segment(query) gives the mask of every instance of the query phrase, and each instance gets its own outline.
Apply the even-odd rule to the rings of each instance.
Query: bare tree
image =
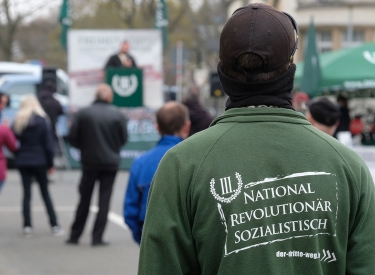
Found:
[[[168,30],[169,32],[173,32],[176,27],[180,22],[186,12],[190,11],[189,0],[180,0],[181,4],[179,9],[178,12],[174,18],[171,18],[168,26]]]
[[[42,8],[45,8],[46,5],[55,2],[53,1],[47,1],[35,3],[33,1],[23,0],[0,0],[0,49],[3,55],[3,59],[10,62],[13,58],[12,46],[15,40],[15,38],[21,24],[28,18],[33,15]]]
[[[135,0],[125,0],[127,1],[119,0],[111,0],[115,5],[117,13],[122,21],[131,28],[134,28],[134,18],[136,14],[137,4],[136,6]]]
[[[19,44],[25,59],[31,59],[46,60],[46,55],[53,41],[49,40],[50,33],[58,32],[59,35],[61,29],[59,24],[56,19],[56,12],[48,18],[38,18],[34,20],[26,25],[20,26],[16,39]],[[56,41],[57,45],[60,45],[60,39],[57,38]],[[61,50],[60,56],[62,52]]]

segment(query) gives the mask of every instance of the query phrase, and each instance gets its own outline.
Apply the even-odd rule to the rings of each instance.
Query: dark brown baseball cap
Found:
[[[220,58],[222,65],[229,69],[236,71],[237,60],[240,55],[247,53],[252,53],[261,57],[263,61],[263,72],[265,73],[279,69],[290,61],[297,47],[295,30],[298,31],[297,27],[291,16],[281,12],[266,4],[256,3],[241,8],[236,10],[229,19],[222,31],[220,39]]]

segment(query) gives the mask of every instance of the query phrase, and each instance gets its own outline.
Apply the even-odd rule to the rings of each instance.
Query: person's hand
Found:
[[[55,168],[53,167],[49,169],[48,170],[48,175],[50,175],[54,173],[55,172]]]

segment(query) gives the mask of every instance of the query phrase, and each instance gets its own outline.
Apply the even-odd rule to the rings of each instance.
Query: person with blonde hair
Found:
[[[50,124],[47,116],[36,97],[32,95],[26,95],[22,97],[20,108],[16,116],[12,127],[16,137],[20,141],[20,146],[16,152],[15,157],[15,162],[20,172],[23,186],[23,217],[24,221],[23,226],[23,231],[26,237],[32,236],[33,231],[30,213],[31,188],[32,178],[35,178],[39,185],[42,197],[46,206],[53,235],[59,236],[64,234],[63,229],[58,224],[52,201],[49,194],[47,174],[53,173],[53,159],[54,155],[53,136]]]

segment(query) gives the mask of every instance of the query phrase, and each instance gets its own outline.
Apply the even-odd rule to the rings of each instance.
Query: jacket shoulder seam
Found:
[[[357,200],[359,200],[359,196],[360,192],[358,184],[353,174],[352,170],[345,159],[337,149],[328,142],[325,138],[321,137],[318,135],[313,131],[305,126],[302,126],[311,132],[315,135],[319,137],[325,141],[340,157],[345,164],[355,185],[357,190]]]
[[[199,167],[192,180],[192,184],[191,184],[189,189],[192,188],[192,200],[194,200],[194,189],[196,181],[196,179],[198,176],[201,170],[203,162],[204,162],[208,155],[219,140],[231,129],[238,124],[238,123],[239,122],[235,123],[220,135],[211,145],[204,155],[199,163]]]

